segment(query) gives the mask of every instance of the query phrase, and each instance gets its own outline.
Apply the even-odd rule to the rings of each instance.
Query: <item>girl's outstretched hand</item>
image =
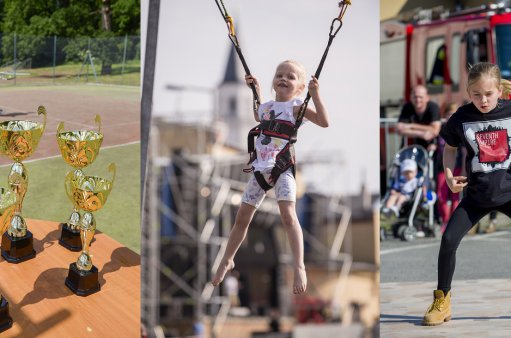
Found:
[[[448,168],[446,168],[446,182],[453,193],[458,193],[462,191],[463,189],[468,183],[467,177],[463,176],[453,176],[452,171]]]

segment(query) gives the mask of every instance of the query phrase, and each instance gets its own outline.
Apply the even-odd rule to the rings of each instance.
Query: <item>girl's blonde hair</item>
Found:
[[[505,79],[501,79],[501,83],[503,91],[502,92],[502,98],[506,100],[511,99],[511,81]]]
[[[502,96],[503,98],[507,99],[511,93],[511,82],[504,79],[502,79],[500,70],[498,66],[494,64],[486,62],[481,62],[474,65],[470,67],[468,75],[468,81],[467,90],[484,76],[496,80],[496,86],[502,86],[503,91]]]
[[[305,85],[307,74],[305,67],[299,62],[294,60],[285,60],[278,65],[276,69],[277,69],[282,65],[286,64],[290,64],[297,68],[298,74],[298,79],[300,83]]]

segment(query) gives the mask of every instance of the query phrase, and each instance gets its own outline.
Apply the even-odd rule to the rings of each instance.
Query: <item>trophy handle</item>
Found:
[[[101,118],[99,114],[96,114],[95,117],[95,121],[98,126],[98,133],[102,132],[101,131]]]
[[[43,115],[44,119],[43,123],[43,127],[42,134],[44,134],[45,126],[46,128],[47,117],[46,108],[44,106],[40,105],[38,108],[38,115],[44,114]]]
[[[113,176],[111,182],[111,187],[113,187],[113,183],[115,179],[116,173],[116,167],[115,163],[110,163],[108,167],[108,171],[109,171],[113,173]]]
[[[64,122],[60,122],[58,125],[57,130],[57,135],[61,133],[64,128]]]

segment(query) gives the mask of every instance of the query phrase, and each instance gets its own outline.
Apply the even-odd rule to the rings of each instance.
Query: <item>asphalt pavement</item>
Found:
[[[511,228],[509,229],[502,229],[490,234],[484,234],[468,235],[464,237],[457,251],[454,279],[464,280],[469,279],[476,279],[511,278]],[[408,242],[404,242],[397,239],[390,239],[382,242],[380,247],[381,269],[380,283],[395,282],[424,281],[437,281],[437,261],[440,244],[440,238],[423,238]]]

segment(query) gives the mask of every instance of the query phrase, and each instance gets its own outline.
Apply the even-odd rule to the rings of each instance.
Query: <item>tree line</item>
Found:
[[[72,61],[83,61],[88,50],[93,50],[93,57],[101,61],[102,69],[101,74],[110,74],[112,64],[118,56],[126,52],[129,59],[139,56],[140,50],[140,38],[130,39],[126,46],[124,36],[139,37],[140,33],[140,0],[0,0],[0,66],[13,61],[31,58],[32,67],[51,66],[53,62],[60,64]]]

